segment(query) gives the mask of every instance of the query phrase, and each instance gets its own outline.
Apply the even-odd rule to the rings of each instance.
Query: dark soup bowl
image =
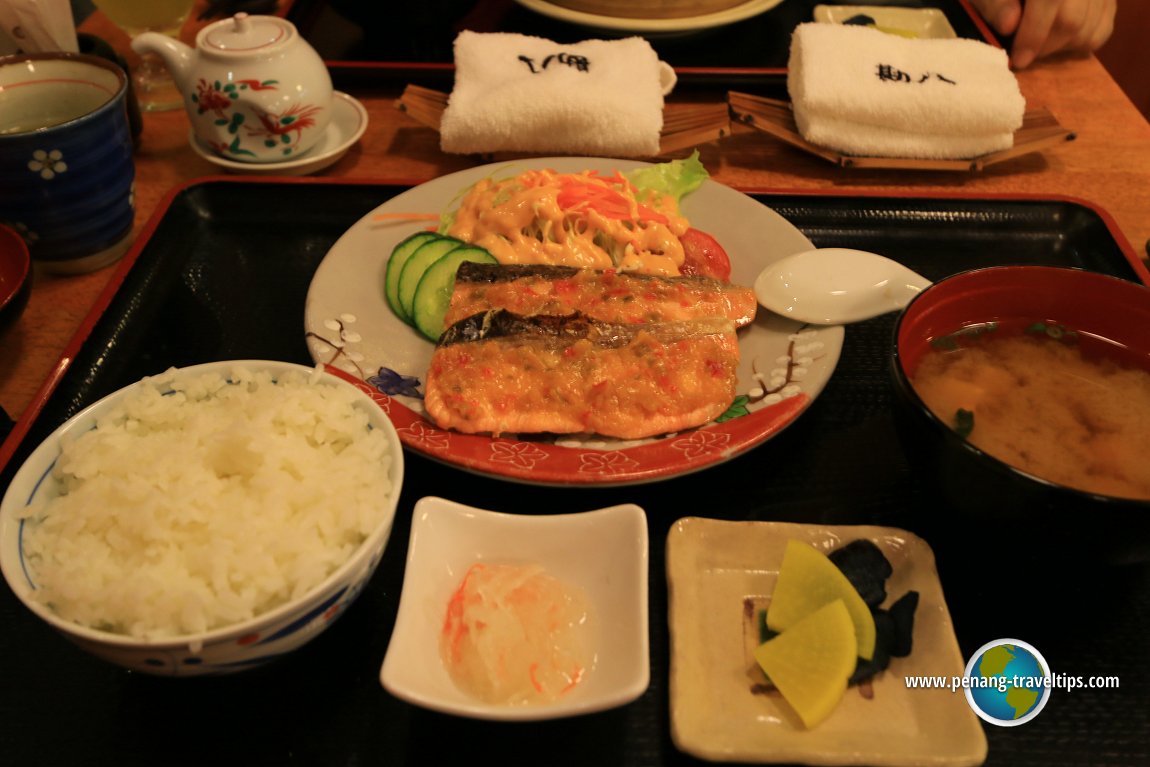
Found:
[[[939,281],[916,296],[899,317],[894,330],[891,366],[898,431],[911,466],[936,504],[937,523],[972,543],[971,536],[1023,544],[1040,558],[1059,559],[1072,547],[1078,560],[1120,563],[1150,560],[1150,289],[1139,284],[1075,268],[1008,266],[968,271]]]

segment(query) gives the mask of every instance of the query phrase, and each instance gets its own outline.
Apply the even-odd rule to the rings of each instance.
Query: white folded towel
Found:
[[[794,115],[800,134],[810,143],[854,156],[925,159],[969,159],[1011,148],[1015,139],[1012,132],[989,134],[931,134],[878,127],[830,118],[811,117],[796,108]]]
[[[1003,50],[972,39],[910,39],[862,26],[819,23],[799,24],[792,37],[788,67],[788,89],[799,130],[808,141],[855,155],[944,158],[968,158],[1013,146],[1013,133],[1021,126],[1026,104]]]
[[[590,40],[563,45],[543,38],[510,33],[481,33],[462,31],[454,42],[455,83],[440,125],[441,149],[453,153],[482,153],[506,151],[625,156],[652,156],[658,154],[665,96],[674,85],[674,71],[662,62],[646,40],[636,37],[614,40]]]

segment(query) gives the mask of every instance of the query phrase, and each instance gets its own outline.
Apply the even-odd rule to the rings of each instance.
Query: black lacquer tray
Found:
[[[729,519],[894,525],[915,531],[932,543],[964,657],[990,641],[1010,636],[1036,645],[1057,673],[1119,677],[1120,688],[1055,692],[1040,716],[1021,727],[987,729],[990,765],[1130,765],[1147,763],[1150,735],[1150,573],[1144,566],[1089,570],[1071,555],[1045,551],[1048,568],[1039,573],[1020,564],[1035,553],[1008,546],[989,528],[942,533],[932,524],[940,504],[910,471],[893,426],[886,362],[893,315],[848,327],[839,368],[812,407],[779,437],[723,465],[666,482],[621,488],[569,489],[522,486],[465,473],[408,453],[406,479],[392,536],[379,569],[356,605],[314,643],[266,668],[230,677],[171,680],[125,672],[83,654],[24,609],[5,585],[0,593],[0,755],[10,765],[422,765],[472,761],[532,765],[654,765],[695,763],[671,744],[667,685],[669,656],[664,549],[668,528],[683,515]],[[413,504],[433,493],[478,507],[533,514],[581,511],[632,501],[647,511],[650,536],[651,687],[637,702],[615,710],[568,720],[515,725],[457,719],[404,704],[383,691],[377,678],[397,612]],[[75,359],[17,428],[7,447],[16,451],[0,477],[3,488],[25,455],[56,425],[103,394],[166,367],[229,358],[270,358],[309,363],[301,323],[309,279],[333,242],[358,218],[407,187],[380,183],[214,178],[175,190],[115,275],[119,286],[74,342]],[[863,196],[763,191],[754,195],[790,220],[820,246],[848,246],[883,252],[933,279],[972,267],[1010,263],[1072,265],[1138,280],[1137,258],[1104,212],[1072,199]]]
[[[453,73],[452,43],[459,30],[521,33],[568,44],[589,38],[626,36],[627,31],[598,29],[542,15],[509,0],[424,0],[414,3],[368,3],[357,0],[295,0],[288,16],[327,61],[338,85],[362,85],[399,80],[450,89]],[[943,12],[957,36],[990,41],[995,37],[964,0],[880,0],[848,3],[844,0],[785,0],[768,11],[728,25],[697,30],[645,34],[662,60],[676,69],[681,86],[722,86],[781,85],[785,78],[791,31],[799,24],[812,20],[815,5],[884,5],[906,7],[937,8]]]

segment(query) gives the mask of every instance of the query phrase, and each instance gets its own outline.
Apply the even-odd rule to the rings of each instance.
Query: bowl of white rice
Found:
[[[294,650],[319,634],[354,601],[384,555],[403,480],[403,455],[396,431],[378,404],[359,386],[316,368],[280,362],[244,360],[175,368],[121,389],[75,415],[38,446],[15,475],[0,505],[0,570],[17,597],[34,613],[95,656],[131,669],[161,675],[220,674],[255,667]]]

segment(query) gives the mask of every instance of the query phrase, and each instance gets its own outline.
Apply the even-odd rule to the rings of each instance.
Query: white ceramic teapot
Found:
[[[138,54],[154,53],[162,57],[181,91],[196,136],[218,154],[230,160],[257,163],[280,162],[294,159],[321,139],[331,119],[333,90],[330,75],[318,53],[304,40],[292,23],[279,17],[241,14],[216,22],[197,33],[195,49],[160,33],[144,33],[134,38],[131,45]]]

